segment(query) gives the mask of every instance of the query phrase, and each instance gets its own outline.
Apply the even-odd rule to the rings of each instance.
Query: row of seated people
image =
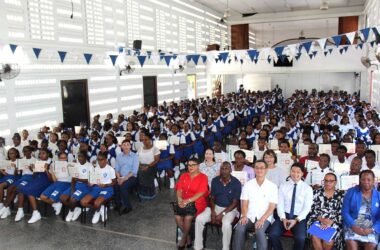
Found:
[[[286,180],[278,186],[267,177],[271,170],[268,164],[268,158],[275,158],[269,153],[264,155],[264,160],[256,161],[253,169],[255,177],[247,182],[242,186],[240,181],[232,175],[234,166],[229,162],[222,162],[219,174],[210,180],[208,176],[202,172],[202,167],[198,159],[193,158],[188,161],[188,171],[181,176],[176,186],[177,194],[177,201],[174,209],[176,224],[180,231],[181,239],[178,244],[178,249],[183,249],[191,246],[190,229],[195,218],[195,230],[194,249],[203,249],[203,232],[206,222],[222,226],[223,237],[222,241],[223,249],[230,249],[232,236],[232,249],[244,249],[246,230],[254,229],[257,249],[266,250],[268,246],[267,236],[274,250],[282,249],[281,237],[284,232],[289,230],[293,233],[294,245],[293,250],[304,249],[305,240],[307,236],[307,230],[314,226],[324,230],[332,229],[336,232],[328,241],[318,234],[312,234],[310,238],[314,249],[359,249],[360,245],[367,249],[376,249],[379,243],[380,224],[379,193],[375,187],[375,174],[370,170],[362,170],[358,175],[359,183],[345,191],[337,188],[338,177],[332,172],[328,173],[324,176],[321,186],[313,188],[303,181],[304,167],[302,163],[294,163]],[[245,154],[239,150],[236,154]]]

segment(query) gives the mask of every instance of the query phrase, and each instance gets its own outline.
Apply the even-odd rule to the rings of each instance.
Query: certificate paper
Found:
[[[263,160],[263,156],[265,151],[254,151],[254,155],[255,155],[257,160]]]
[[[349,175],[345,176],[341,176],[340,179],[340,189],[343,190],[348,190],[350,188],[355,186],[359,184],[359,175]]]
[[[244,171],[232,171],[232,173],[231,174],[241,182],[242,186],[247,182],[248,178],[248,173]]]
[[[254,151],[250,150],[241,150],[245,153],[246,157],[247,158],[245,158],[248,162],[253,163],[254,157]]]
[[[100,172],[93,170],[95,171],[90,171],[89,176],[89,182],[92,184],[94,184],[98,185],[102,183],[102,177],[101,172]]]
[[[334,170],[336,174],[341,175],[342,173],[349,172],[350,170],[350,164],[346,163],[334,163],[333,166],[333,170]]]
[[[222,163],[224,161],[223,154],[221,153],[216,153],[214,154],[215,162],[218,163]]]
[[[308,154],[308,147],[310,146],[302,143],[298,143],[297,148],[297,155],[302,156],[300,157],[307,156]]]
[[[54,163],[54,167],[53,171],[55,176],[60,179],[63,178],[68,178],[69,176],[68,167],[68,163],[65,161],[55,161]]]
[[[48,162],[44,161],[36,161],[34,165],[33,173],[34,172],[45,172],[45,164]]]
[[[227,145],[227,149],[229,160],[230,162],[231,160],[231,162],[235,160],[234,157],[234,153],[238,150],[240,150],[239,146],[235,145]]]
[[[35,163],[35,159],[29,159],[21,158],[23,159],[18,159],[17,162],[17,169],[21,171],[23,171],[30,167],[31,166]]]
[[[288,173],[290,169],[292,164],[293,164],[293,160],[291,159],[291,155],[288,153],[277,153],[277,163],[278,167],[279,167],[283,169]]]
[[[168,142],[165,140],[157,140],[159,141],[154,141],[154,146],[158,148],[160,150],[166,150],[168,145]]]
[[[269,149],[276,150],[280,149],[279,148],[278,144],[278,140],[276,139],[272,139],[274,140],[269,140]]]
[[[306,160],[305,163],[305,167],[307,170],[307,172],[311,172],[314,169],[319,167],[319,162],[317,161],[310,160]]]
[[[347,148],[347,153],[351,154],[355,154],[356,152],[356,147],[355,143],[343,143],[341,144]]]
[[[12,161],[6,160],[0,160],[0,169],[2,170],[6,170],[12,167],[11,162]]]
[[[79,178],[79,170],[77,166],[75,165],[77,164],[68,164],[68,170],[69,176],[71,176],[73,178]]]
[[[376,155],[376,161],[379,162],[380,160],[380,145],[370,145],[369,148],[370,149],[374,151],[375,151]]]
[[[319,152],[318,150],[319,155],[323,153],[327,154],[332,155],[331,144],[320,144],[318,145],[319,147]]]

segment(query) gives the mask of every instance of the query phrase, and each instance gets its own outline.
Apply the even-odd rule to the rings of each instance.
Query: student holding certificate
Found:
[[[69,188],[70,188],[71,178],[69,175],[67,167],[68,154],[64,152],[60,152],[58,155],[58,161],[55,161],[53,166],[48,173],[49,180],[54,183],[44,190],[40,197],[43,202],[50,204],[54,208],[56,215],[59,215],[62,207],[62,203],[60,201],[60,197],[63,192]]]
[[[345,238],[346,245],[348,250],[357,250],[360,244],[364,246],[364,249],[375,249],[378,243],[380,230],[380,196],[378,192],[374,187],[375,179],[374,173],[370,170],[363,170],[359,176],[359,185],[348,189],[344,198],[342,212],[343,220],[344,224]]]
[[[314,191],[313,204],[309,216],[308,224],[308,228],[315,222],[319,222],[321,226],[321,229],[325,229],[331,227],[335,229],[336,233],[332,240],[327,242],[328,241],[323,240],[316,235],[312,235],[311,238],[314,249],[333,250],[331,249],[343,249],[342,219],[341,212],[343,201],[344,193],[341,191],[336,189],[337,179],[336,175],[333,173],[327,173],[324,177],[323,182],[323,186],[319,188]]]
[[[245,159],[246,155],[245,154],[242,150],[237,150],[236,152],[235,150],[234,156],[235,160],[233,165],[232,166],[232,175],[234,175],[234,172],[241,172],[245,173],[245,177],[246,175],[245,181],[248,181],[254,178],[255,178],[255,174],[253,168],[247,165],[245,165]],[[242,180],[235,176],[233,176],[239,179],[242,183],[243,186],[246,183],[244,182],[243,184]]]
[[[10,161],[1,161],[2,166],[0,166],[0,173],[4,177],[0,178],[0,212],[3,212],[4,204],[3,206],[4,190],[6,189],[16,181],[16,167],[17,161],[20,157],[20,155],[17,149],[16,148],[12,148],[8,150],[7,155],[7,159]],[[10,211],[8,207],[6,215],[10,215]]]
[[[91,191],[91,187],[88,184],[89,173],[95,169],[87,160],[86,151],[78,151],[78,163],[73,166],[69,166],[68,169],[69,174],[71,174],[71,186],[64,191],[60,197],[61,202],[70,209],[66,217],[66,222],[74,221],[78,219],[82,211],[80,207],[77,207],[77,203],[86,195]],[[72,168],[72,172],[77,172],[79,177],[74,177],[70,172],[70,168]]]
[[[4,204],[4,206],[0,211],[0,215],[2,219],[4,219],[11,215],[11,212],[9,207],[12,202],[13,202],[15,197],[17,193],[17,188],[24,186],[30,182],[33,178],[32,165],[35,161],[36,160],[32,155],[32,148],[29,146],[25,146],[23,149],[24,157],[23,159],[24,163],[29,165],[20,166],[20,162],[19,160],[17,166],[19,174],[19,175],[22,174],[22,177],[17,180],[9,186],[8,185],[7,191],[7,195],[6,200]],[[19,194],[19,201],[20,200],[24,201],[23,194]],[[19,221],[21,219],[20,217],[16,217],[15,221]],[[21,199],[20,197],[21,195],[22,197]]]
[[[107,164],[107,154],[100,152],[97,158],[98,162],[98,166],[93,171],[100,179],[98,183],[89,183],[89,185],[92,185],[90,192],[80,201],[82,206],[87,208],[91,206],[95,211],[93,216],[92,223],[97,224],[101,216],[103,223],[107,218],[107,211],[104,211],[104,203],[112,197],[114,192],[113,187],[116,183],[116,176],[114,168]],[[93,205],[89,205],[92,203],[93,201]]]
[[[307,176],[306,180],[305,180],[307,184],[311,185],[314,189],[318,189],[322,184],[324,177],[327,173],[333,172],[334,171],[329,168],[330,162],[330,156],[327,154],[324,154],[324,153],[320,155],[319,166],[315,168],[311,169]]]
[[[34,223],[41,220],[41,215],[37,209],[37,199],[41,194],[51,183],[49,180],[47,172],[48,172],[50,163],[49,154],[49,150],[40,148],[39,153],[39,160],[34,165],[33,171],[34,171],[33,175],[33,179],[26,185],[19,188],[19,192],[28,197],[31,207],[33,211],[32,216],[28,222],[29,224]],[[20,200],[21,197],[19,195],[19,202],[18,206],[19,208],[15,218],[21,218],[24,216],[23,207],[23,199]]]

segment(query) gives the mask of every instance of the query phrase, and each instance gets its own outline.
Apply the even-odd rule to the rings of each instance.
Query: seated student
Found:
[[[336,151],[337,152],[337,156],[334,161],[331,162],[332,164],[337,163],[348,163],[348,161],[346,157],[347,152],[347,148],[343,145],[342,145],[338,146],[338,147]]]
[[[23,175],[19,179],[12,183],[7,189],[7,195],[6,200],[4,204],[4,206],[0,211],[0,215],[2,219],[4,219],[11,215],[11,212],[9,207],[10,205],[14,200],[17,193],[17,189],[18,189],[20,185],[25,186],[28,182],[32,180],[33,177],[32,166],[36,160],[32,155],[32,148],[29,146],[25,146],[23,150],[24,155],[24,159],[27,159],[30,165],[25,168],[22,172],[18,170],[18,175]],[[15,221],[19,221],[24,215],[23,216],[23,212],[22,208],[20,213],[16,213],[20,216],[16,216]],[[23,198],[19,198],[22,202],[23,205]]]
[[[299,163],[294,163],[291,168],[290,178],[287,182],[282,184],[279,189],[279,195],[277,207],[277,216],[275,216],[275,220],[271,227],[269,238],[272,244],[274,250],[282,250],[281,235],[287,230],[291,230],[294,236],[294,244],[293,249],[296,250],[303,249],[306,236],[306,218],[309,213],[310,212],[313,200],[313,192],[311,187],[302,180],[304,169],[303,165]]]
[[[367,148],[366,144],[362,140],[358,140],[356,144],[356,148],[355,149],[356,153],[349,156],[347,160],[350,162],[351,162],[353,158],[357,156],[361,158],[362,160],[362,167],[366,166],[365,156],[364,154]]]
[[[80,207],[76,207],[78,202],[87,194],[92,190],[88,185],[89,174],[94,168],[87,160],[86,152],[80,151],[78,153],[78,162],[75,166],[78,172],[78,177],[71,177],[71,186],[64,191],[60,197],[61,202],[67,207],[69,208],[69,211],[65,218],[66,222],[74,221],[78,219],[82,211]]]
[[[277,186],[266,178],[267,168],[267,164],[261,160],[256,161],[254,169],[256,178],[249,181],[244,185],[241,195],[241,217],[239,222],[236,227],[234,235],[233,248],[235,250],[244,249],[245,238],[246,230],[254,226],[255,230],[257,246],[257,250],[266,250],[268,246],[265,232],[270,225],[275,207],[278,202],[278,190]]]
[[[174,160],[174,164],[175,178],[177,179],[180,173],[180,165],[183,161],[183,147],[186,143],[185,137],[181,134],[179,130],[178,125],[174,124],[173,124],[171,128],[171,130],[172,134],[170,136],[168,140],[169,144],[173,145],[174,147],[175,153]]]
[[[241,189],[241,184],[235,177],[231,176],[231,164],[228,162],[222,162],[220,169],[220,175],[212,179],[210,201],[210,207],[207,207],[202,213],[197,216],[195,223],[195,234],[194,249],[197,250],[203,249],[203,232],[205,224],[211,221],[214,224],[222,225],[223,241],[223,249],[228,250],[230,245],[232,230],[232,226],[231,224],[238,214],[237,208],[239,204]]]
[[[202,158],[204,155],[204,146],[203,142],[204,138],[204,133],[201,128],[201,125],[199,124],[195,124],[193,130],[194,135],[196,139],[195,143],[193,146],[193,150],[194,154],[199,158],[197,159],[203,160]]]
[[[59,140],[57,143],[57,147],[58,149],[53,156],[53,161],[58,160],[59,157],[58,157],[60,153],[65,153],[67,156],[67,161],[69,162],[73,162],[75,158],[74,157],[67,149],[67,141],[63,140]]]
[[[62,193],[69,188],[70,188],[71,178],[70,176],[64,177],[57,177],[54,173],[53,169],[51,167],[48,173],[49,180],[54,183],[48,187],[48,188],[43,191],[40,197],[41,200],[46,203],[50,204],[54,208],[56,215],[59,215],[62,207],[62,204],[59,199]],[[58,161],[68,161],[68,155],[64,152],[60,152],[58,156]]]
[[[331,154],[330,159],[331,163],[336,162],[338,159],[338,155],[337,150],[340,145],[340,144],[338,140],[335,140],[331,141]]]
[[[132,206],[129,199],[129,193],[130,189],[137,185],[137,176],[139,165],[139,160],[137,155],[131,151],[131,146],[130,141],[124,140],[121,145],[122,153],[117,156],[116,161],[116,165],[115,169],[116,173],[117,183],[115,186],[115,190],[116,204],[119,209],[119,214],[124,214],[128,213],[132,210]]]
[[[115,171],[108,163],[107,159],[108,155],[104,153],[100,152],[97,159],[98,165],[93,171],[101,176],[99,184],[89,183],[91,187],[90,192],[83,197],[80,202],[83,207],[87,208],[92,207],[95,211],[93,216],[92,223],[94,224],[98,223],[100,216],[103,222],[107,219],[107,211],[104,211],[104,203],[112,197],[114,192],[113,187],[116,183],[116,178]]]
[[[21,143],[21,137],[19,133],[14,133],[13,137],[12,138],[13,146],[12,144],[10,148],[14,148],[18,150],[19,154],[19,155],[22,159],[23,155],[22,153],[23,147],[23,145]]]
[[[193,146],[195,143],[196,139],[194,133],[191,131],[189,123],[185,122],[183,126],[184,127],[183,131],[183,135],[185,139],[185,143],[183,146],[183,156],[185,161],[187,161],[193,154]]]
[[[207,198],[209,193],[208,188],[207,176],[201,173],[199,169],[199,160],[196,158],[191,158],[188,162],[188,171],[181,175],[179,180],[176,185],[176,190],[177,205],[174,207],[175,219],[177,226],[182,233],[182,237],[178,245],[178,249],[185,249],[185,246],[191,247],[190,231],[193,218],[202,213],[206,209],[207,205]]]
[[[322,184],[323,179],[326,174],[329,173],[334,172],[330,167],[330,156],[327,154],[320,154],[319,166],[313,169],[311,169],[306,178],[305,182],[310,185],[311,185],[313,189],[318,189]]]
[[[175,185],[174,175],[173,166],[173,161],[175,153],[174,147],[172,144],[168,144],[166,149],[164,150],[160,150],[160,159],[158,163],[157,164],[157,170],[159,173],[161,172],[160,178],[165,177],[166,174],[169,178],[170,182],[170,189],[173,189]],[[165,133],[161,133],[163,134],[160,134],[159,139],[163,141],[167,141],[167,136]]]
[[[0,160],[5,160],[6,158],[5,142],[5,139],[2,137],[0,137]]]
[[[10,162],[10,166],[8,166],[4,169],[0,169],[0,172],[2,176],[0,179],[0,210],[1,208],[4,213],[3,207],[4,207],[3,201],[4,197],[4,190],[6,189],[16,181],[17,174],[16,171],[17,159],[19,159],[20,155],[17,149],[15,148],[10,148],[7,153],[7,158]],[[10,215],[10,211],[8,207],[6,215]],[[5,166],[0,166],[1,167],[3,168]]]
[[[362,159],[359,157],[354,157],[351,162],[350,165],[350,170],[346,172],[342,173],[338,179],[340,179],[341,176],[355,175],[359,175],[360,172],[362,167]]]
[[[117,146],[117,140],[115,136],[111,133],[107,133],[105,136],[105,143],[107,147],[107,150],[108,154],[107,159],[110,165],[114,168],[115,166],[116,156],[121,153],[121,151],[120,147]]]
[[[49,171],[49,167],[51,163],[51,159],[49,159],[49,151],[46,149],[39,149],[39,161],[45,161],[45,171],[41,172],[33,173],[33,179],[29,183],[24,186],[19,187],[18,192],[28,197],[29,202],[31,207],[33,211],[32,216],[28,222],[29,224],[34,223],[41,220],[41,215],[37,209],[37,202],[36,197],[40,197],[41,193],[52,183],[49,180],[47,172]],[[21,200],[19,195],[19,208],[18,212],[22,215],[24,214],[22,210],[23,200]]]
[[[376,162],[376,153],[372,150],[366,150],[364,154],[365,155],[366,165],[361,168],[362,172],[364,170],[371,170],[380,171],[380,164]]]
[[[208,181],[209,187],[211,187],[211,183],[214,177],[219,176],[220,172],[220,163],[217,163],[215,162],[214,153],[213,149],[209,148],[205,150],[205,160],[200,165],[200,171],[208,177]]]
[[[235,160],[232,166],[232,171],[242,172],[246,172],[246,175],[247,179],[245,180],[238,180],[241,181],[244,186],[246,180],[247,181],[248,181],[256,177],[252,167],[245,165],[245,161],[246,161],[245,157],[246,157],[245,153],[241,150],[237,150],[234,154],[234,158]]]
[[[257,146],[256,144],[257,147],[254,148],[255,152],[255,157],[257,154],[257,160],[262,160],[262,156],[267,149],[269,149],[267,143],[268,145],[266,138],[264,137],[259,137],[256,142]]]
[[[228,161],[228,157],[227,153],[222,150],[222,143],[220,141],[216,141],[215,140],[213,149],[214,151],[214,156],[215,160],[217,163],[221,163],[225,161]]]
[[[348,250],[358,250],[360,245],[364,246],[364,249],[375,249],[379,241],[380,227],[380,208],[379,210],[380,197],[374,186],[375,178],[374,173],[370,170],[363,170],[359,176],[359,185],[351,188],[346,192],[343,202],[342,212],[345,236],[345,242]]]
[[[270,150],[266,150],[263,156],[263,160],[264,160],[268,167],[267,171],[266,176],[267,179],[275,184],[276,184],[278,188],[283,182],[285,182],[290,173],[288,173],[283,169],[276,166],[277,161],[277,157],[276,153],[272,150],[268,149]]]
[[[207,123],[204,127],[204,141],[208,147],[212,148],[215,140],[215,137],[218,131],[217,127],[213,124],[213,120],[212,117],[208,117],[207,119]]]
[[[250,124],[249,123],[246,127],[246,138],[248,142],[248,147],[251,148],[253,147],[255,139],[255,133],[253,133],[253,126]]]
[[[316,236],[312,235],[311,237],[312,243],[314,249],[328,250],[337,249],[343,249],[342,217],[341,212],[343,202],[344,192],[336,189],[337,181],[337,176],[333,173],[327,173],[324,177],[323,182],[323,186],[315,190],[313,200],[313,204],[309,215],[308,224],[308,229],[314,222],[318,221],[321,225],[321,228],[324,229],[331,227],[335,229],[337,233],[336,234],[331,241],[326,241],[321,239]]]

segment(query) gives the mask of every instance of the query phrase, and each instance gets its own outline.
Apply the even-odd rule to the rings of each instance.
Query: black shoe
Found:
[[[122,214],[127,214],[132,211],[132,208],[125,208],[122,212]]]
[[[118,212],[120,216],[122,215],[124,210],[125,210],[125,207],[124,206],[120,206],[118,209]]]
[[[184,250],[185,248],[185,246],[180,246],[178,245],[177,249],[180,250]]]
[[[186,245],[186,248],[191,249],[192,247],[192,243],[190,243]]]

